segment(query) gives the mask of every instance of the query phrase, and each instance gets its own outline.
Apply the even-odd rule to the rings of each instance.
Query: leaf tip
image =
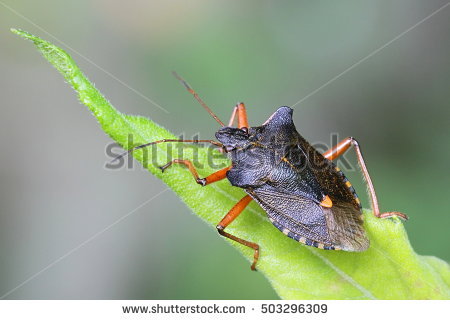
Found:
[[[28,38],[32,36],[31,34],[27,32],[20,29],[12,28],[10,28],[10,31],[13,33],[23,37]]]
[[[10,31],[15,34],[25,39],[32,41],[36,43],[39,39],[40,40],[39,38],[26,31],[20,29],[12,28],[11,27]]]

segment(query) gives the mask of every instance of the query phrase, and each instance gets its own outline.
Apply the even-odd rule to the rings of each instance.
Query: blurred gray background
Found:
[[[78,102],[73,91],[31,44],[10,33],[10,27],[21,28],[59,45],[70,53],[84,72],[121,112],[147,116],[177,134],[192,135],[199,132],[202,138],[212,138],[218,126],[170,74],[173,69],[185,77],[222,119],[228,119],[232,107],[238,100],[246,102],[251,124],[259,125],[280,105],[292,105],[306,97],[295,109],[294,117],[298,130],[308,141],[330,143],[330,133],[338,133],[341,138],[351,135],[360,140],[383,209],[405,211],[411,218],[405,224],[413,246],[418,253],[450,260],[449,229],[449,188],[450,6],[446,7],[381,50],[376,51],[444,5],[447,1],[265,1],[108,1],[104,0],[54,1],[0,0],[0,90],[2,96],[0,123],[0,293],[7,299],[271,299],[277,296],[262,275],[251,271],[246,260],[186,208],[170,190],[165,192],[104,232],[100,232],[164,189],[165,185],[135,164],[134,170],[105,171],[105,149],[110,140],[101,130],[88,110]],[[356,170],[347,174],[367,206],[363,183]],[[368,55],[362,62],[318,91],[316,90]],[[146,96],[169,111],[165,113],[142,96]],[[351,152],[347,158],[355,163],[355,158]]]

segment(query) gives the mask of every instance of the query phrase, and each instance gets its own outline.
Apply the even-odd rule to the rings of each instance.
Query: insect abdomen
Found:
[[[273,219],[269,217],[269,219],[274,226],[284,234],[288,237],[296,241],[304,244],[310,246],[321,249],[328,250],[342,250],[339,247],[318,242],[301,236],[291,231],[284,227]]]

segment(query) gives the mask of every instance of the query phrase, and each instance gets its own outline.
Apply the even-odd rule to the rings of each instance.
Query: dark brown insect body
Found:
[[[233,186],[243,188],[267,213],[270,220],[275,226],[289,237],[305,244],[323,249],[341,249],[349,251],[361,251],[368,248],[369,243],[364,230],[360,202],[353,188],[343,174],[331,161],[326,159],[298,134],[292,120],[292,108],[280,107],[263,126],[242,129],[226,127],[221,129],[216,133],[216,137],[224,146],[230,154],[232,165],[226,176]]]
[[[206,142],[216,145],[229,154],[232,164],[204,178],[200,178],[195,168],[189,160],[175,159],[160,168],[164,171],[174,163],[183,164],[188,168],[198,183],[204,186],[227,178],[233,186],[243,188],[247,194],[227,213],[217,226],[217,230],[221,235],[254,249],[254,259],[251,267],[254,271],[259,257],[259,248],[258,244],[239,238],[223,230],[254,200],[264,209],[273,225],[290,238],[307,245],[328,250],[363,251],[369,247],[369,241],[364,231],[361,205],[354,189],[341,171],[331,162],[353,146],[355,149],[358,161],[367,184],[373,211],[375,216],[381,218],[396,216],[407,219],[403,213],[395,212],[380,213],[375,192],[358,144],[355,139],[350,137],[342,141],[336,146],[323,154],[314,149],[297,131],[292,119],[292,109],[288,107],[281,107],[260,127],[249,127],[244,103],[240,103],[235,106],[228,126],[224,125],[185,81],[176,74],[175,75],[222,127],[216,133],[216,137],[219,142],[211,140],[181,140],[167,139],[149,143],[136,147],[128,152],[162,142],[186,142],[195,143]],[[232,126],[237,118],[237,127]]]

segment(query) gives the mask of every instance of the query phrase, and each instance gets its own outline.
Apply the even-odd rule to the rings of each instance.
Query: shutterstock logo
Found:
[[[104,166],[107,170],[118,170],[123,169],[130,170],[134,170],[137,164],[139,169],[151,166],[160,168],[172,160],[179,159],[190,160],[196,169],[201,169],[209,168],[218,170],[229,164],[226,152],[220,147],[220,143],[213,144],[206,142],[201,142],[199,134],[189,137],[181,135],[177,139],[184,140],[196,141],[192,143],[158,141],[159,143],[152,144],[145,147],[139,148],[142,144],[150,143],[141,140],[137,144],[132,134],[128,135],[126,146],[131,147],[128,151],[123,149],[118,143],[111,143],[106,146],[105,152],[108,159]],[[272,138],[274,142],[269,144],[269,149],[276,150],[276,152],[265,152],[264,155],[251,147],[246,150],[246,166],[254,169],[267,164],[268,162],[272,164],[280,160],[280,149],[286,158],[292,159],[296,168],[300,170],[308,166],[319,170],[330,163],[319,158],[313,149],[305,150],[296,145],[279,146],[275,142],[275,137]],[[338,134],[334,133],[330,135],[330,143],[320,142],[322,141],[311,143],[311,146],[322,155],[333,146],[337,145],[340,140]],[[346,171],[355,171],[355,166],[350,163],[344,154],[334,162],[341,168]],[[133,160],[133,154],[137,155],[139,159],[144,166]]]

